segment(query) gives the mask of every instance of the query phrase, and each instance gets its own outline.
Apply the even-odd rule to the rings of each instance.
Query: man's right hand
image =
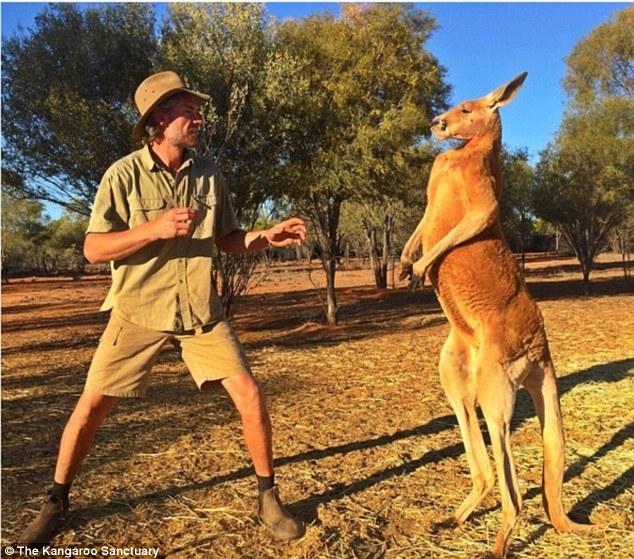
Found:
[[[95,263],[120,260],[133,254],[150,243],[162,239],[167,239],[191,235],[196,225],[197,210],[190,208],[172,208],[156,219],[123,231],[96,233],[87,233],[84,244],[84,254],[89,263]]]
[[[197,210],[190,208],[173,208],[163,213],[159,218],[147,223],[151,230],[151,236],[156,239],[169,239],[181,236],[187,236],[192,234],[196,224]]]

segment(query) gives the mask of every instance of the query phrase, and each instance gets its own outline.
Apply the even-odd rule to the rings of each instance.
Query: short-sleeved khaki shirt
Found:
[[[155,162],[147,146],[117,161],[105,173],[98,189],[88,228],[86,233],[101,233],[123,231],[157,218],[164,212],[173,207],[192,207],[198,210],[197,223],[192,236],[156,241],[125,258],[111,262],[112,286],[100,310],[116,309],[119,314],[133,323],[156,330],[167,331],[191,330],[224,318],[222,305],[212,285],[212,257],[215,240],[239,228],[233,211],[226,183],[218,166],[206,159],[189,154],[175,177]]]

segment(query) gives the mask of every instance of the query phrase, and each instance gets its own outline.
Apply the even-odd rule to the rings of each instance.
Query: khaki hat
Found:
[[[139,119],[133,130],[132,137],[139,140],[143,137],[145,122],[153,109],[161,102],[173,95],[184,92],[194,95],[205,101],[209,100],[211,96],[185,88],[185,84],[179,75],[172,71],[166,71],[154,74],[145,79],[138,87],[135,93],[134,100],[140,115]]]

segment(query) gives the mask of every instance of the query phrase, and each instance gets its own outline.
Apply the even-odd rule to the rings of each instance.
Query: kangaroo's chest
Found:
[[[480,200],[490,196],[491,189],[495,187],[496,179],[491,175],[484,158],[473,156],[466,157],[462,155],[458,157],[450,153],[445,153],[437,158],[432,168],[428,185],[427,194],[428,203],[426,211],[425,226],[423,230],[423,250],[427,251],[455,227],[464,217],[467,212],[477,210]]]
[[[512,254],[505,241],[499,221],[472,238],[454,247],[431,267],[429,276],[448,316],[454,325],[466,332],[480,329],[482,324],[514,305],[518,296],[525,288]],[[485,158],[471,154],[467,157],[461,154],[459,158],[451,155],[439,156],[433,167],[428,186],[428,202],[422,235],[423,251],[427,252],[471,214],[477,213],[493,196],[499,200],[499,176],[493,173]]]

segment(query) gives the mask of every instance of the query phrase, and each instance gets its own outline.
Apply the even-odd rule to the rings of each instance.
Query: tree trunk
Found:
[[[584,295],[586,296],[590,296],[591,294],[589,277],[590,275],[590,270],[584,267],[582,271],[583,275],[583,281]]]
[[[316,226],[321,263],[326,276],[326,293],[325,312],[328,325],[336,325],[338,308],[335,285],[337,259],[341,240],[338,235],[340,215],[342,200],[335,197],[329,203],[326,211],[316,203],[314,207],[314,222]],[[323,307],[324,303],[322,296],[321,301]]]
[[[526,248],[527,244],[523,235],[522,235],[520,240],[521,246],[521,257],[522,273],[525,274],[526,272]]]
[[[376,258],[376,234],[374,230],[368,232],[366,230],[366,240],[368,248],[369,266],[370,270],[374,275],[376,283],[376,276],[375,271],[377,267]]]
[[[584,227],[583,224],[578,223],[564,230],[564,234],[568,242],[573,249],[581,267],[583,282],[583,291],[586,296],[590,295],[590,286],[589,277],[592,269],[595,252],[589,241],[591,237],[587,227]]]
[[[629,239],[627,233],[617,230],[616,235],[619,251],[621,252],[623,272],[624,272],[624,279],[627,281],[629,278],[629,245],[628,241]]]
[[[337,325],[337,309],[338,311],[335,286],[336,264],[335,256],[333,255],[324,262],[324,266],[326,274],[327,287],[327,302],[326,317],[329,325]]]
[[[396,259],[393,255],[392,260],[391,276],[392,280],[392,289],[396,288],[395,272],[396,266]]]
[[[376,287],[383,290],[386,286],[386,269],[384,268],[382,259],[379,254],[376,229],[371,227],[370,231],[366,230],[366,235],[370,264]]]
[[[387,273],[392,219],[387,215],[384,222],[385,226],[383,232],[383,245],[380,253],[379,250],[376,228],[367,221],[364,220],[364,227],[370,262],[370,267],[372,271],[376,287],[380,289],[387,289]]]
[[[579,258],[581,265],[583,281],[583,287],[584,295],[588,297],[591,293],[590,284],[590,275],[593,265],[593,257],[587,249],[587,245],[580,247],[584,249],[580,253]]]
[[[383,241],[381,264],[381,284],[380,288],[387,289],[387,275],[389,255],[391,250],[391,238],[393,223],[393,219],[390,215],[386,214],[384,218]]]

